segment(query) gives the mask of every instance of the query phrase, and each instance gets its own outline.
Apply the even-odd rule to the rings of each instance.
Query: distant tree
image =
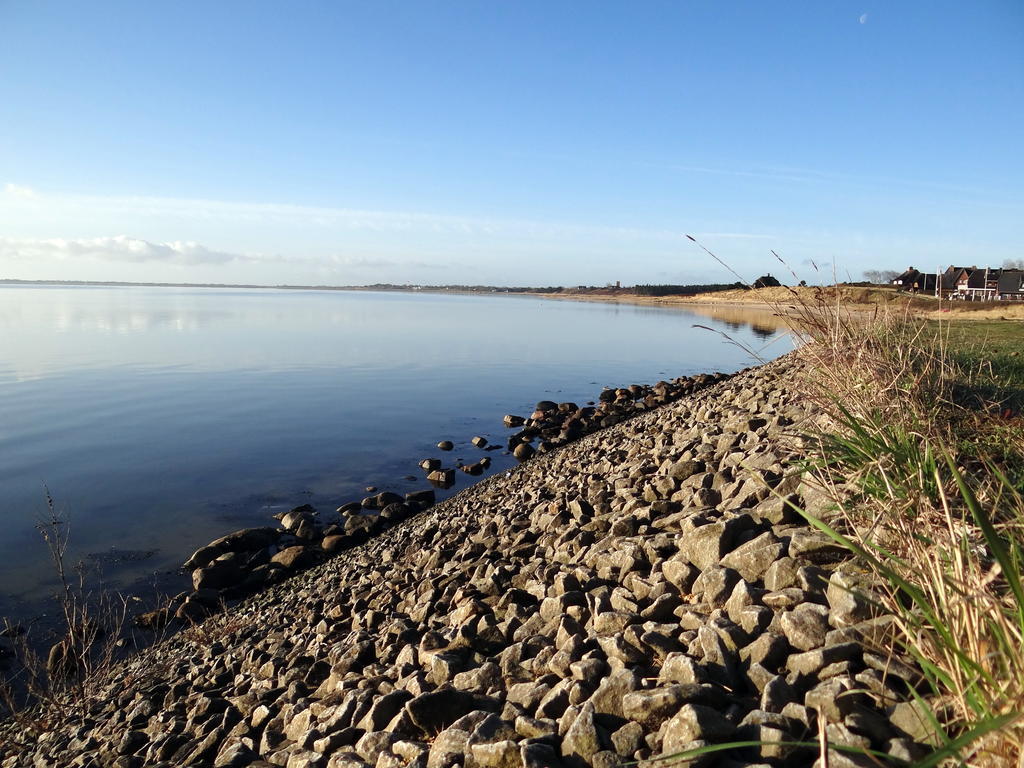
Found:
[[[1024,270],[1024,259],[1008,259],[1004,261],[1003,266],[1004,269],[1015,269]]]
[[[689,295],[747,288],[741,283],[737,282],[729,284],[689,284],[685,285],[671,284],[662,284],[652,285],[642,284],[634,286],[633,291],[636,295],[655,296],[678,295]]]
[[[899,273],[891,270],[866,270],[862,273],[867,281],[874,284],[890,284],[895,278],[899,276]]]
[[[806,280],[802,280],[799,282],[799,286],[801,287],[805,287],[808,285],[807,284]]]

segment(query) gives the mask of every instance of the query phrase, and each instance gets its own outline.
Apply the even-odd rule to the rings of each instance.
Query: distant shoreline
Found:
[[[737,290],[715,290],[701,293],[652,296],[633,293],[628,289],[558,290],[533,287],[396,285],[387,284],[339,286],[331,285],[291,285],[143,282],[129,281],[28,280],[0,278],[0,286],[115,287],[137,287],[359,292],[410,293],[487,296],[511,295],[573,301],[611,303],[710,311],[714,308],[736,308],[779,315],[790,314],[789,308],[809,292],[820,290],[835,290],[833,286],[821,287],[744,289],[741,296]],[[912,312],[933,320],[954,317],[964,320],[990,320],[1024,321],[1024,303],[990,302],[979,306],[971,302],[947,302],[944,307],[907,306]],[[844,294],[844,308],[853,311],[872,311],[899,298],[905,298],[910,304],[921,297],[903,297],[884,286],[840,286]]]

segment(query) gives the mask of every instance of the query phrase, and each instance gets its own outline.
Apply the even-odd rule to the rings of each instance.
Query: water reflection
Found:
[[[788,330],[787,320],[768,308],[764,307],[749,307],[733,305],[719,305],[690,303],[685,306],[685,311],[700,315],[720,321],[733,330],[747,328],[760,338],[768,338],[782,331]]]

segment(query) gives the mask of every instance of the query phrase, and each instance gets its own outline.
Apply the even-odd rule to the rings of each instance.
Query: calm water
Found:
[[[505,412],[527,415],[538,399],[594,400],[601,389],[712,370],[732,371],[754,363],[749,355],[714,332],[693,328],[694,323],[719,327],[738,341],[760,348],[775,337],[770,327],[723,322],[670,309],[554,301],[526,297],[221,289],[0,286],[0,614],[25,615],[53,589],[51,568],[35,522],[44,509],[44,483],[71,520],[72,556],[101,563],[107,584],[138,589],[179,565],[194,548],[238,527],[267,524],[272,513],[307,501],[324,510],[364,496],[366,485],[402,492],[426,486],[415,463],[435,454],[438,439],[452,439],[458,448],[445,458],[475,460],[481,453],[468,442],[476,433],[501,441]],[[791,348],[784,338],[769,345],[763,355],[771,358]],[[496,471],[511,465],[511,459],[492,451]],[[471,481],[461,473],[455,491]]]

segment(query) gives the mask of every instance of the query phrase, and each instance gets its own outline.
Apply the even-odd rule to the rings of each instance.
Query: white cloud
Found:
[[[183,265],[222,264],[233,262],[253,262],[271,260],[265,257],[216,251],[194,241],[156,242],[120,235],[112,237],[66,239],[62,238],[30,239],[0,238],[0,258],[31,260],[59,260],[92,259],[106,261],[137,263],[159,263]]]
[[[29,187],[20,185],[10,182],[4,184],[4,194],[8,196],[24,199],[34,199],[38,196],[35,191]]]
[[[867,13],[863,13],[859,18],[859,23],[862,25],[866,24],[868,20],[868,15]]]
[[[249,228],[301,228],[306,231],[332,232],[342,236],[347,233],[362,232],[372,236],[384,234],[401,235],[418,234],[464,238],[482,238],[509,237],[575,239],[583,236],[632,240],[636,238],[674,240],[679,232],[623,226],[579,224],[573,222],[472,216],[414,211],[381,210],[187,198],[53,194],[36,193],[25,187],[16,188],[32,195],[34,204],[45,203],[52,219],[83,217],[92,220],[119,220],[173,222],[180,228],[188,222],[205,225],[218,224]]]

